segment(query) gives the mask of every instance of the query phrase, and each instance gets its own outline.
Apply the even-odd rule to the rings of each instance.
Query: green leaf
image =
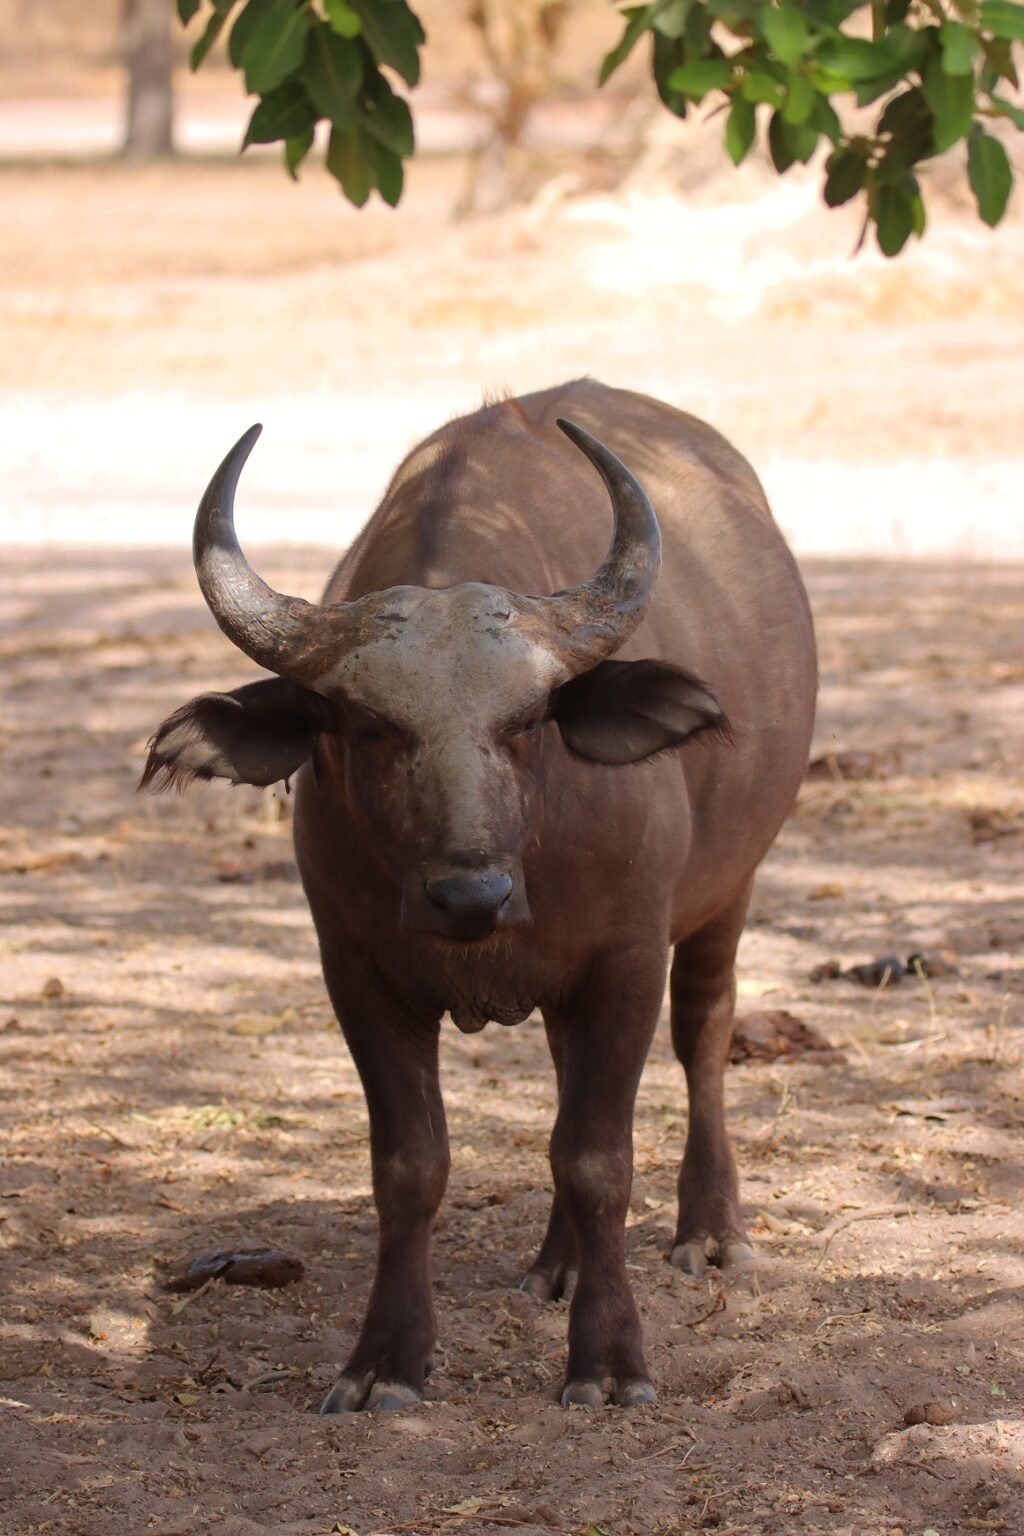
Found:
[[[676,68],[684,63],[687,55],[687,45],[684,40],[670,39],[659,33],[653,33],[653,72],[659,97],[668,110],[678,117],[686,118],[688,107],[685,95],[669,86],[669,81]]]
[[[863,0],[806,0],[805,7],[808,14],[826,29],[838,31],[846,20],[863,5]]]
[[[905,73],[901,68],[897,67],[884,76],[875,77],[874,79],[860,82],[855,86],[855,95],[858,106],[865,106],[886,95],[901,83]]]
[[[652,24],[656,31],[667,37],[675,39],[684,35],[688,14],[693,0],[666,0],[662,0],[662,5],[653,8],[655,12]]]
[[[690,10],[687,17],[685,35],[686,52],[694,58],[702,58],[707,51],[713,22],[709,7],[704,4],[695,4]]]
[[[226,14],[215,10],[209,17],[204,32],[191,50],[190,61],[190,67],[193,72],[198,69],[214,44],[223,28],[227,18]]]
[[[650,4],[631,8],[622,13],[628,20],[622,37],[617,45],[606,55],[601,65],[598,80],[599,87],[603,85],[626,59],[643,33],[650,28],[656,5]]]
[[[725,140],[727,151],[734,164],[738,165],[743,161],[753,142],[756,128],[756,118],[755,105],[740,96],[735,96],[727,121]]]
[[[845,145],[833,151],[826,163],[826,178],[824,190],[824,202],[831,208],[842,206],[863,190],[867,178],[868,162],[866,155]]]
[[[177,0],[177,13],[182,24],[187,26],[199,9],[200,0]]]
[[[893,54],[885,44],[858,38],[839,36],[825,41],[817,51],[815,57],[818,65],[852,82],[873,80],[890,72],[894,64]]]
[[[242,145],[243,149],[254,143],[266,143],[297,137],[312,129],[317,119],[317,115],[302,85],[295,81],[289,81],[261,99],[253,111]]]
[[[872,190],[870,212],[876,224],[877,240],[880,248],[886,256],[892,257],[898,254],[914,231],[915,213],[913,193],[902,183],[883,183]]]
[[[375,164],[371,148],[368,154],[362,127],[357,124],[350,128],[332,127],[326,161],[328,170],[339,182],[347,199],[357,207],[364,206],[375,183]]]
[[[274,4],[260,14],[244,44],[241,59],[244,68],[246,88],[249,92],[262,94],[274,89],[302,64],[310,23],[309,10],[295,6],[294,0],[275,0]]]
[[[1013,54],[1013,44],[1004,39],[984,39],[982,44],[985,56],[985,63],[983,73],[991,72],[993,77],[990,83],[983,82],[984,89],[991,90],[999,79],[1006,79],[1015,89],[1019,89],[1019,78]]]
[[[1003,144],[976,125],[968,139],[968,176],[982,220],[992,228],[999,223],[1005,211],[1013,183],[1013,172]]]
[[[787,123],[797,125],[807,122],[811,116],[817,94],[809,80],[804,75],[795,75],[791,77],[782,110],[783,116]]]
[[[931,60],[925,73],[923,92],[934,119],[934,142],[936,150],[940,152],[950,147],[968,132],[974,117],[975,101],[973,76],[947,75],[942,67],[941,57],[936,56]]]
[[[228,50],[231,63],[237,68],[241,68],[244,49],[247,41],[259,19],[277,4],[279,0],[248,0],[234,22],[230,36]]]
[[[753,70],[745,75],[740,87],[743,98],[752,103],[765,103],[778,108],[782,106],[784,98],[784,92],[781,84],[770,75],[761,71]]]
[[[314,129],[311,127],[304,132],[289,138],[285,142],[285,162],[288,173],[292,180],[298,181],[298,168],[312,147],[314,139]]]
[[[791,66],[799,62],[807,50],[809,42],[809,29],[803,13],[794,4],[784,4],[780,7],[764,6],[760,17],[760,28],[770,49],[782,63]]]
[[[361,103],[363,126],[378,142],[400,160],[414,153],[414,137],[411,113],[405,100],[394,93],[386,79],[378,74],[369,82]]]
[[[325,9],[328,21],[333,31],[345,38],[352,39],[359,35],[361,28],[360,19],[347,0],[325,0]]]
[[[409,86],[415,86],[419,80],[420,68],[418,48],[426,40],[422,26],[404,0],[353,0],[353,7],[358,13],[362,27],[362,33],[377,63],[393,67]]]
[[[672,71],[668,78],[668,86],[698,100],[713,89],[727,87],[732,78],[732,67],[728,60],[724,59],[697,59],[684,63]]]
[[[350,127],[354,124],[357,96],[363,81],[363,54],[358,44],[335,33],[327,23],[319,22],[311,29],[305,51],[304,79],[309,96],[319,113],[340,127]]]
[[[973,62],[980,50],[980,40],[975,30],[960,22],[947,21],[942,24],[940,31],[943,70],[950,75],[970,75],[973,70]]]
[[[935,153],[933,114],[925,99],[923,91],[918,87],[914,87],[892,98],[885,108],[879,120],[876,132],[880,136],[889,136],[890,142],[886,147],[884,156],[887,167],[899,166],[906,169]]]
[[[383,200],[391,207],[395,207],[401,198],[404,182],[403,160],[379,143],[375,147],[377,167],[377,186]]]
[[[769,129],[769,147],[774,165],[779,174],[784,174],[796,160],[805,164],[812,156],[817,146],[819,135],[817,127],[809,123],[798,125],[787,123],[781,111],[777,111],[773,114]]]
[[[1000,115],[1009,118],[1019,129],[1024,130],[1024,110],[998,97],[992,96],[991,101],[992,108]]]
[[[825,135],[833,145],[839,144],[843,136],[840,121],[836,112],[829,101],[823,96],[817,95],[814,102],[810,122],[818,129],[820,134]]]
[[[1000,38],[1018,42],[1024,42],[1024,5],[1013,3],[1013,0],[982,0],[980,11],[981,25],[988,31]]]

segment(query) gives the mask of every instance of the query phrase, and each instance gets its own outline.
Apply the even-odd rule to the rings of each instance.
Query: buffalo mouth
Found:
[[[516,861],[501,866],[469,867],[433,865],[404,885],[400,920],[402,928],[461,942],[483,941],[504,929],[530,919],[521,869]]]

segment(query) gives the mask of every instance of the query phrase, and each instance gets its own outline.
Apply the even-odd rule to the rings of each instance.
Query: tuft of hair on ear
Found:
[[[173,789],[180,795],[195,781],[211,781],[216,776],[198,767],[187,764],[178,759],[162,755],[159,749],[162,732],[158,732],[147,744],[148,754],[137,788],[137,792],[148,791],[159,794]]]

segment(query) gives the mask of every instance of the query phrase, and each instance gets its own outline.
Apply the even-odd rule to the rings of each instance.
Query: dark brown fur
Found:
[[[491,804],[489,842],[519,862],[530,918],[469,944],[403,926],[403,886],[412,860],[473,864],[467,850],[448,846],[420,802],[415,753],[399,730],[338,690],[327,703],[259,696],[287,717],[288,752],[304,742],[318,710],[318,773],[298,772],[295,823],[296,852],[321,946],[325,982],[367,1092],[380,1237],[377,1275],[361,1334],[324,1410],[399,1406],[421,1392],[435,1337],[430,1282],[430,1229],[448,1178],[448,1144],[438,1078],[438,1035],[446,1010],[465,1029],[542,1010],[558,1079],[560,1103],[550,1146],[555,1193],[547,1234],[523,1285],[539,1298],[558,1298],[575,1274],[564,1401],[640,1403],[653,1397],[625,1266],[624,1223],[631,1183],[633,1097],[662,1002],[671,949],[672,1040],[686,1073],[691,1109],[672,1262],[691,1272],[749,1255],[735,1167],[724,1124],[722,1086],[735,998],[734,961],[755,870],[787,813],[807,762],[816,679],[813,633],[802,585],[750,466],[712,429],[662,404],[586,380],[497,405],[443,428],[400,467],[382,504],[331,579],[325,599],[334,603],[384,589],[482,582],[515,594],[547,594],[586,580],[603,558],[610,530],[607,497],[588,463],[553,427],[565,415],[600,438],[642,481],[661,522],[665,561],[647,619],[615,658],[552,693],[539,728],[486,746],[503,786]],[[464,682],[456,664],[429,701],[436,730],[457,717]],[[147,776],[188,771],[161,761],[158,734]]]

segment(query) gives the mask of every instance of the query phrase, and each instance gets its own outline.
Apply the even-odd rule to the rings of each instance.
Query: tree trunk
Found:
[[[170,0],[123,0],[122,21],[122,44],[128,74],[126,128],[123,150],[125,157],[138,160],[162,158],[173,154],[173,58],[170,25]]]

